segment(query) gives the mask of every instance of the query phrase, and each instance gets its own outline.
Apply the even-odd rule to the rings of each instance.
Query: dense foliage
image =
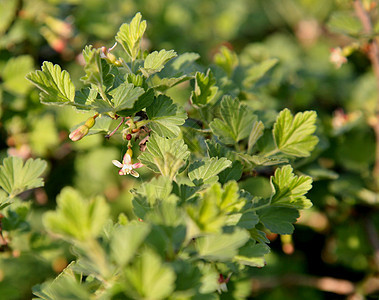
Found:
[[[0,175],[0,294],[7,299],[31,298],[32,285],[35,296],[44,299],[119,299],[176,299],[217,298],[244,299],[253,295],[258,299],[335,298],[335,294],[374,297],[377,292],[378,252],[377,181],[375,148],[377,89],[371,52],[376,30],[376,1],[303,1],[299,0],[271,1],[115,1],[114,6],[102,1],[26,1],[5,0],[0,5],[0,86],[2,145]],[[358,3],[371,20],[371,30],[361,19]],[[293,235],[294,223],[304,207]],[[331,280],[329,285],[322,284],[323,279]]]

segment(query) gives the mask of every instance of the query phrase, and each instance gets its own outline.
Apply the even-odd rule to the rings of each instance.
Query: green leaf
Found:
[[[29,82],[25,80],[25,76],[34,69],[33,66],[34,65],[32,56],[27,55],[15,57],[9,59],[2,70],[1,75],[3,82],[3,86],[4,90],[8,91],[15,94],[24,95],[29,90],[31,86]]]
[[[247,153],[251,153],[252,151],[252,149],[258,140],[263,134],[264,130],[264,126],[262,122],[260,121],[255,121],[252,127],[248,140],[248,146]]]
[[[284,158],[276,157],[267,157],[263,155],[250,155],[242,153],[238,153],[238,157],[244,162],[248,164],[247,168],[249,169],[254,168],[257,166],[271,166],[280,164],[284,163],[288,163],[288,159]]]
[[[234,160],[231,166],[232,167],[227,168],[218,174],[219,180],[220,183],[223,184],[229,181],[233,180],[237,181],[241,178],[243,171],[243,167],[240,161],[236,160]]]
[[[222,46],[219,51],[214,57],[214,61],[216,65],[220,66],[230,77],[232,73],[233,73],[233,71],[238,64],[238,57],[235,52],[231,50],[224,46]]]
[[[335,11],[331,16],[328,23],[328,26],[332,31],[347,35],[356,36],[358,36],[361,31],[363,30],[362,25],[358,18],[350,11]]]
[[[12,23],[18,10],[18,1],[16,0],[9,0],[5,1],[1,1],[0,4],[0,36],[3,36],[7,29]]]
[[[265,227],[271,231],[271,232],[283,235],[286,234],[292,234],[294,229],[292,223],[296,222],[296,221],[299,216],[299,212],[295,209],[284,207],[269,207],[258,210],[257,213],[261,222],[263,223]]]
[[[227,159],[223,157],[219,159],[215,157],[209,159],[207,158],[202,160],[196,161],[189,166],[188,175],[189,179],[197,186],[205,184],[212,184],[218,181],[218,174],[225,169],[231,166],[232,162]]]
[[[194,91],[192,91],[190,99],[193,104],[199,106],[204,106],[213,100],[218,90],[218,86],[215,86],[216,80],[213,75],[213,74],[209,68],[206,74],[198,72],[195,75],[195,86]]]
[[[155,172],[160,173],[164,176],[170,177],[170,178],[178,172],[180,166],[184,164],[190,153],[187,146],[182,139],[178,138],[174,139],[168,139],[160,136],[156,134],[152,134],[149,139],[147,146],[147,150],[139,156],[139,160],[150,169]]]
[[[84,68],[86,75],[81,78],[81,82],[82,81],[86,84],[92,84],[96,87],[99,92],[106,91],[113,84],[114,76],[110,72],[110,68],[107,62],[103,58],[102,60],[100,54],[102,49],[96,49],[91,46],[86,46],[83,52],[83,56],[86,63]]]
[[[271,183],[274,188],[275,192],[271,200],[271,204],[274,205],[285,206],[293,208],[302,209],[308,208],[312,206],[311,201],[304,196],[312,187],[312,181],[311,177],[307,176],[297,176],[293,174],[293,168],[289,165],[277,169],[273,177],[271,177]]]
[[[294,156],[301,157],[308,157],[318,142],[318,138],[312,134],[317,130],[315,124],[317,115],[315,111],[308,111],[301,113],[297,113],[294,118],[288,109],[285,109],[280,112],[274,125],[273,132],[274,139],[278,150],[283,153]]]
[[[45,61],[42,66],[42,71],[38,70],[27,75],[26,78],[30,81],[40,89],[43,91],[40,94],[40,99],[42,103],[47,104],[61,105],[68,104],[72,104],[74,100],[75,96],[75,87],[71,80],[69,75],[67,71],[62,71],[60,66]]]
[[[187,115],[183,108],[177,106],[170,98],[164,95],[161,95],[156,98],[150,106],[146,108],[146,112],[150,121],[149,126],[154,132],[163,137],[173,138],[179,136],[180,132],[180,125],[184,124]]]
[[[224,191],[219,183],[213,185],[204,193],[200,199],[196,202],[187,206],[186,209],[189,216],[194,223],[192,230],[191,235],[194,236],[207,232],[217,233],[221,231],[225,223],[228,218],[225,212],[221,211],[219,204],[220,199],[223,197]]]
[[[80,299],[90,299],[91,297],[90,293],[87,290],[84,285],[82,285],[76,277],[72,269],[75,263],[73,262],[67,267],[58,276],[54,281],[50,282],[46,282],[42,284],[34,286],[32,290],[33,290],[33,294],[40,298],[37,299],[49,300],[62,299],[82,300]]]
[[[43,179],[39,178],[46,168],[47,165],[45,161],[38,159],[34,160],[29,158],[24,165],[22,159],[18,157],[8,157],[3,160],[3,164],[0,168],[0,185],[3,190],[7,192],[10,198],[12,198],[26,190],[38,187],[43,186]]]
[[[82,198],[82,197],[77,191],[72,188],[66,187],[62,191],[57,198],[57,207],[56,211],[50,211],[45,214],[43,220],[45,227],[54,234],[57,234],[68,240],[74,239],[80,241],[86,241],[96,238],[100,233],[104,224],[107,221],[110,210],[103,197],[95,197],[89,201]]]
[[[121,226],[115,229],[112,233],[111,243],[110,245],[111,255],[114,261],[116,261],[117,265],[121,267],[124,266],[131,261],[131,259],[135,257],[136,252],[143,243],[150,231],[150,227],[146,224],[142,223],[135,223],[133,224],[129,224],[125,226]]]
[[[114,112],[123,111],[121,110],[129,109],[133,108],[133,107],[135,103],[139,98],[139,97],[145,93],[144,89],[139,87],[135,87],[133,84],[129,83],[122,83],[116,88],[110,91],[109,94],[113,97],[112,101],[114,105]]]
[[[163,92],[168,89],[180,83],[188,80],[194,77],[192,74],[195,70],[195,65],[194,61],[201,57],[195,53],[184,53],[171,60],[167,63],[162,71],[149,78],[149,86],[159,91]]]
[[[177,56],[177,53],[173,50],[166,51],[164,49],[160,51],[155,51],[149,54],[145,59],[144,63],[144,67],[140,69],[142,73],[143,73],[145,77],[148,77],[155,73],[160,72],[168,61]]]
[[[254,65],[247,70],[245,80],[244,78],[243,84],[246,88],[252,85],[264,76],[272,67],[276,65],[279,60],[276,58],[270,58],[272,59],[267,59],[259,63]]]
[[[252,109],[246,105],[240,103],[238,99],[234,99],[230,96],[224,96],[221,102],[221,113],[222,119],[217,118],[210,123],[210,127],[213,132],[223,143],[228,144],[234,144],[243,139],[248,137],[252,129],[252,127],[257,118],[254,114]]]
[[[158,201],[171,202],[176,202],[178,198],[174,195],[171,195],[172,188],[172,181],[168,177],[160,176],[161,177],[154,178],[146,184],[142,185],[137,189],[133,191],[134,195],[134,200],[142,201],[145,206],[154,206]]]
[[[147,107],[151,105],[154,100],[154,90],[152,89],[148,89],[147,91],[140,96],[139,97],[134,103],[133,107],[129,109],[121,110],[117,111],[117,114],[121,116],[131,116],[136,113]]]
[[[127,267],[124,271],[126,290],[127,294],[134,299],[157,299],[155,300],[165,299],[172,294],[175,288],[175,272],[168,266],[164,264],[160,257],[151,250],[147,248],[134,260],[132,265]]]
[[[247,231],[242,229],[236,228],[233,233],[226,234],[228,233],[211,234],[200,237],[196,239],[196,248],[198,252],[199,257],[206,260],[211,261],[226,261],[231,260],[234,256],[238,254],[238,249],[246,243],[249,239],[249,235]]]
[[[256,243],[255,240],[249,240],[249,242],[239,249],[239,254],[234,257],[234,261],[235,261],[241,264],[253,267],[264,267],[266,264],[264,259],[264,255],[268,254],[270,252],[270,248],[267,245],[259,243]]]
[[[116,41],[120,43],[124,49],[131,59],[133,61],[136,59],[140,50],[140,43],[143,35],[146,29],[146,21],[141,21],[142,17],[140,13],[137,13],[129,24],[126,23],[122,24],[116,36]]]
[[[92,105],[95,101],[97,97],[98,93],[95,89],[91,89],[87,87],[75,92],[74,104],[73,105],[79,110],[90,110],[94,108],[94,106]]]

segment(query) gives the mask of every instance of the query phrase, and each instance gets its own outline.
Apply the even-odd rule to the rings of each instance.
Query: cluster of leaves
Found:
[[[314,136],[316,115],[312,110],[293,116],[287,108],[280,112],[273,123],[259,120],[258,112],[237,98],[243,88],[252,87],[277,61],[271,59],[252,65],[239,64],[234,53],[225,48],[216,58],[217,70],[225,80],[218,85],[211,70],[193,72],[198,54],[186,53],[178,56],[174,51],[161,50],[143,54],[139,46],[147,24],[138,13],[129,24],[122,24],[115,40],[124,48],[126,56],[117,58],[106,49],[96,49],[90,46],[83,50],[85,76],[80,79],[88,86],[76,92],[68,73],[52,63],[44,62],[42,70],[28,74],[27,78],[41,90],[40,99],[45,104],[74,106],[77,110],[88,110],[100,115],[89,133],[106,132],[110,138],[118,128],[138,140],[143,132],[148,134],[147,146],[137,157],[145,166],[161,176],[144,183],[133,192],[133,214],[131,218],[121,215],[116,223],[109,220],[109,209],[104,199],[98,196],[87,202],[76,190],[66,188],[58,198],[56,211],[44,215],[44,224],[49,231],[61,237],[73,245],[78,259],[67,267],[55,281],[35,287],[35,294],[44,300],[65,297],[79,299],[88,298],[91,293],[101,298],[123,297],[139,299],[147,299],[218,297],[216,291],[226,291],[227,275],[233,273],[237,275],[248,266],[261,267],[265,266],[264,255],[270,251],[265,231],[283,235],[292,234],[299,211],[312,205],[305,195],[311,187],[312,178],[305,176],[296,176],[289,164],[276,169],[271,179],[271,193],[265,198],[240,189],[237,182],[241,177],[285,163],[297,158],[309,156],[319,140]],[[188,114],[166,94],[167,89],[192,78],[195,86],[190,98],[192,106]],[[218,111],[218,117],[211,121],[208,111]],[[192,151],[187,144],[200,146]],[[237,75],[241,73],[246,74],[242,79]],[[198,115],[204,116],[195,122]]]
[[[0,88],[2,148],[0,154],[1,158],[12,155],[43,157],[49,165],[46,181],[47,203],[41,202],[42,190],[21,194],[21,198],[36,198],[38,205],[21,204],[17,196],[11,199],[12,204],[0,212],[7,217],[2,220],[4,236],[13,252],[1,253],[0,270],[0,293],[11,299],[30,298],[30,286],[53,275],[53,265],[63,253],[54,248],[57,242],[44,235],[39,220],[45,204],[52,206],[56,195],[63,186],[72,185],[86,197],[95,193],[106,194],[113,219],[122,210],[133,220],[130,188],[143,182],[119,176],[109,161],[122,155],[117,135],[107,142],[98,134],[74,143],[66,142],[67,130],[95,113],[78,114],[67,105],[43,107],[38,104],[38,94],[23,77],[35,68],[41,58],[53,61],[68,70],[76,87],[80,87],[78,66],[73,59],[88,41],[97,46],[100,39],[107,45],[111,45],[116,26],[136,11],[141,11],[149,23],[148,34],[142,40],[144,48],[159,49],[169,47],[180,53],[189,49],[201,53],[203,62],[212,57],[214,62],[209,71],[194,63],[199,55],[192,53],[193,60],[178,66],[175,70],[189,68],[185,72],[192,80],[190,86],[184,82],[166,90],[150,92],[169,95],[175,104],[186,109],[188,116],[178,135],[183,138],[191,153],[179,170],[176,180],[188,173],[188,165],[207,154],[208,145],[203,139],[214,138],[225,147],[223,151],[232,152],[234,156],[222,155],[232,162],[233,173],[243,172],[237,184],[252,194],[267,197],[272,193],[269,176],[273,174],[271,166],[262,166],[262,159],[271,158],[274,167],[279,160],[289,159],[277,151],[271,130],[276,119],[276,112],[287,106],[294,112],[311,108],[318,112],[318,135],[321,141],[310,157],[290,162],[296,171],[313,177],[313,187],[308,195],[314,206],[303,214],[293,240],[296,255],[288,256],[281,253],[279,238],[270,245],[272,252],[266,258],[269,266],[260,270],[252,269],[246,277],[246,293],[250,290],[247,278],[273,277],[271,286],[275,286],[277,276],[285,277],[288,272],[300,273],[304,276],[334,276],[330,268],[339,267],[352,281],[367,280],[378,271],[373,263],[374,252],[365,228],[379,228],[377,209],[377,192],[371,170],[375,159],[375,138],[370,124],[376,109],[376,82],[366,57],[367,44],[376,33],[362,35],[362,27],[352,7],[352,1],[335,1],[321,0],[317,2],[298,0],[223,1],[197,0],[191,2],[167,0],[157,2],[153,0],[126,1],[116,0],[112,6],[106,2],[62,0],[58,1],[5,0],[0,3]],[[254,126],[266,128],[255,144],[254,134],[222,130],[224,124],[231,124],[221,113],[220,101],[225,94],[240,100],[240,104],[258,117]],[[292,298],[324,299],[318,288],[285,288],[281,286],[257,295],[258,299]],[[340,46],[348,59],[337,71],[329,61],[330,48]],[[110,132],[120,120],[99,117],[90,132]],[[149,81],[160,80],[178,58],[172,58],[159,73],[149,75]],[[375,21],[375,0],[363,0],[363,4]],[[157,163],[154,172],[160,172],[160,166],[170,166],[171,153]],[[227,181],[230,167],[217,175],[222,185]],[[234,272],[227,287],[233,291],[238,274]],[[143,181],[149,181],[149,173],[143,167],[139,170]],[[331,31],[346,34],[342,44]],[[118,45],[113,53],[124,57],[123,48]],[[85,93],[77,103],[84,104],[88,98]],[[186,104],[190,96],[196,108]],[[70,37],[60,30],[69,28]],[[214,53],[221,43],[227,46]],[[19,273],[20,265],[25,266],[23,274]],[[32,272],[38,268],[38,280]],[[168,178],[175,175],[163,170]],[[239,140],[237,146],[230,140]],[[265,158],[261,154],[273,153]]]

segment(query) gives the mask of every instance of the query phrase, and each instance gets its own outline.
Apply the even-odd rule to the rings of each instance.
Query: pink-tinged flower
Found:
[[[143,164],[142,163],[138,163],[132,164],[132,162],[131,157],[129,153],[125,153],[124,158],[123,156],[123,161],[122,163],[116,160],[112,160],[112,162],[116,167],[120,168],[119,172],[119,175],[124,175],[129,174],[137,178],[139,177],[139,174],[133,169],[137,169],[143,166]]]
[[[330,62],[334,64],[335,65],[337,69],[341,67],[343,65],[341,64],[347,63],[347,59],[343,52],[343,50],[339,47],[331,49],[330,60]]]

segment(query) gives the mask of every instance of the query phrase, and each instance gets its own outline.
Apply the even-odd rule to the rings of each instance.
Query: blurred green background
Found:
[[[339,70],[329,60],[331,48],[350,43],[350,39],[333,31],[333,13],[351,9],[351,1],[309,0],[117,0],[112,1],[92,0],[0,0],[0,160],[9,155],[24,157],[39,157],[48,161],[49,169],[45,176],[45,187],[22,196],[32,202],[20,202],[13,210],[18,217],[25,215],[25,224],[6,224],[6,229],[16,229],[13,253],[0,253],[0,295],[8,295],[6,299],[31,299],[31,286],[59,273],[70,259],[70,252],[65,245],[38,233],[43,230],[40,219],[43,212],[55,206],[55,197],[64,186],[72,185],[84,195],[104,194],[111,205],[114,216],[130,210],[130,189],[138,184],[138,180],[119,177],[110,159],[121,159],[126,147],[119,136],[106,141],[102,135],[93,135],[73,144],[68,138],[69,130],[90,115],[79,114],[70,107],[56,109],[39,103],[38,91],[24,78],[27,73],[37,68],[46,60],[59,64],[70,73],[77,88],[81,85],[79,78],[84,75],[81,65],[81,50],[88,44],[110,47],[114,44],[114,37],[120,25],[128,21],[139,11],[148,24],[142,47],[150,50],[173,49],[179,53],[194,52],[201,54],[200,63],[206,65],[213,63],[214,56],[223,45],[235,51],[240,62],[259,62],[269,57],[279,58],[279,62],[262,81],[245,96],[248,104],[259,109],[278,110],[288,106],[293,112],[312,109],[317,111],[319,144],[311,157],[293,162],[300,172],[312,176],[315,182],[309,196],[315,205],[312,209],[304,212],[298,223],[293,237],[270,236],[273,251],[268,257],[265,269],[251,269],[251,277],[241,282],[253,299],[353,299],[353,287],[370,299],[379,299],[379,281],[372,236],[379,228],[377,191],[371,174],[375,158],[375,136],[368,122],[376,109],[377,88],[369,61],[362,51],[355,51]],[[240,182],[240,186],[256,195],[267,191],[269,179],[263,175]],[[170,91],[176,101],[185,104],[189,97],[189,85],[181,85]],[[29,214],[24,213],[31,205],[32,209]]]

